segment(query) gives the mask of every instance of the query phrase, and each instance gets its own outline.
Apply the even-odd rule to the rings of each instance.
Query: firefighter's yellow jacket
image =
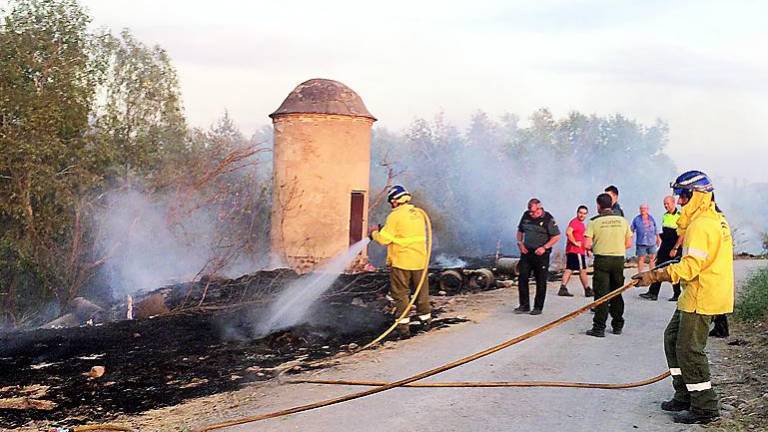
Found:
[[[381,244],[387,246],[387,264],[393,267],[406,270],[417,270],[426,268],[426,231],[425,220],[418,209],[410,204],[402,204],[391,211],[387,218],[384,226],[380,230],[372,232],[372,238]]]
[[[733,252],[733,241],[729,225],[724,216],[716,210],[711,193],[695,192],[688,205],[684,206],[681,218],[684,222],[683,232],[684,238],[682,259],[680,263],[669,266],[668,271],[674,283],[682,282],[683,291],[678,301],[677,308],[682,311],[707,315],[715,315],[733,312],[734,300]]]

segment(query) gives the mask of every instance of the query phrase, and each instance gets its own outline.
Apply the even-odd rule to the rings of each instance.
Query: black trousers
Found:
[[[522,254],[519,264],[519,276],[518,280],[519,296],[519,305],[523,308],[530,308],[529,287],[529,279],[532,272],[536,282],[536,292],[534,300],[534,309],[543,309],[546,295],[548,273],[551,250],[549,250],[540,256],[535,254],[532,249],[526,254]]]
[[[594,269],[593,278],[593,287],[596,300],[606,295],[617,288],[621,287],[624,283],[624,262],[625,258],[622,256],[603,256],[595,255],[593,265]],[[618,295],[607,302],[595,308],[595,313],[593,317],[593,328],[599,330],[605,330],[608,314],[612,319],[611,325],[613,329],[622,329],[624,325],[623,312],[624,314],[624,303],[622,295]]]
[[[682,252],[680,249],[675,257],[670,257],[669,255],[677,240],[677,238],[671,238],[667,239],[663,239],[656,256],[656,263],[661,264],[665,262],[682,256]],[[657,297],[660,291],[661,282],[657,282],[650,285],[649,289],[649,293]],[[674,297],[679,297],[681,290],[680,283],[676,284],[673,284],[673,293]]]

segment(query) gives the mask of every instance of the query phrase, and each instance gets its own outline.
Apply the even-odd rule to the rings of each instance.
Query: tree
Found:
[[[128,29],[122,31],[119,37],[108,36],[104,45],[104,55],[108,60],[108,75],[100,91],[104,96],[105,102],[94,108],[96,133],[102,146],[108,152],[111,166],[117,170],[113,174],[113,180],[127,179],[132,175],[145,175],[159,168],[167,157],[176,157],[185,151],[186,122],[184,118],[178,81],[175,70],[166,52],[158,46],[149,47],[134,38]]]
[[[184,163],[192,150],[188,145],[176,74],[166,53],[158,47],[148,48],[125,31],[118,37],[88,30],[90,18],[76,0],[17,0],[11,2],[0,26],[0,134],[0,264],[0,306],[6,320],[19,322],[18,312],[37,308],[40,303],[55,299],[56,303],[64,304],[86,286],[109,256],[109,252],[95,248],[100,232],[92,219],[103,204],[104,190],[140,174],[155,188],[168,187],[165,175]]]
[[[11,277],[0,282],[5,285],[5,307],[15,306],[20,286],[38,290],[38,295],[55,294],[59,297],[66,297],[67,277],[53,269],[73,266],[79,248],[72,233],[78,229],[79,214],[83,207],[81,196],[99,182],[99,175],[91,170],[88,131],[90,110],[104,66],[96,52],[100,38],[87,32],[89,18],[74,0],[43,1],[21,0],[13,3],[0,28],[0,116],[0,221],[3,227],[1,247],[6,248],[1,266],[11,269]]]

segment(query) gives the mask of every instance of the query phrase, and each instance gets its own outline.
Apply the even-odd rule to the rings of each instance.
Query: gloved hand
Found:
[[[381,230],[381,226],[380,224],[378,225],[371,225],[368,230],[368,235],[369,239],[373,240],[372,234],[376,231],[380,231]]]
[[[672,281],[671,277],[666,268],[661,268],[638,273],[631,277],[633,280],[637,280],[639,282],[635,285],[641,287],[650,285],[657,282],[670,282]]]

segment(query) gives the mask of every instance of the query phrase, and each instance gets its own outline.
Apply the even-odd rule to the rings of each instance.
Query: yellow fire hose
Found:
[[[74,432],[99,431],[112,431],[133,432],[132,428],[125,426],[110,424],[96,424],[98,425],[93,425],[79,426],[68,429]]]
[[[654,377],[639,381],[627,383],[595,383],[573,382],[549,381],[489,381],[467,382],[468,381],[457,382],[412,383],[403,385],[400,387],[419,388],[487,388],[510,387],[548,387],[571,388],[616,389],[625,389],[639,387],[655,383],[664,379],[670,376],[670,372],[667,371]],[[296,379],[285,382],[292,384],[308,383],[313,384],[339,385],[358,386],[369,386],[373,387],[386,385],[389,383],[382,381],[327,380],[317,379]]]
[[[392,382],[340,380],[316,380],[308,379],[287,381],[291,383],[309,383],[343,385],[372,386],[372,389],[260,415],[249,416],[210,425],[198,430],[204,432],[289,415],[337,404],[379,393],[399,387],[426,388],[489,387],[552,387],[614,389],[623,389],[643,386],[655,383],[670,376],[669,371],[641,381],[626,383],[597,383],[534,381],[465,382],[419,383],[414,382],[433,376],[492,354],[524,341],[560,325],[593,308],[605,303],[636,285],[637,281],[633,280],[623,286],[592,302],[557,319],[528,332],[471,355],[398,381]],[[431,222],[426,213],[420,210],[425,218],[428,234],[428,244],[425,269],[417,287],[406,309],[384,333],[360,349],[355,352],[369,348],[379,342],[395,329],[399,321],[409,313],[427,278],[427,269],[431,254],[432,240]],[[129,427],[105,424],[75,427],[71,431],[80,432],[101,430],[110,431],[133,431]]]
[[[414,304],[420,291],[424,286],[427,278],[429,263],[431,259],[432,241],[432,230],[431,221],[427,214],[421,209],[415,208],[424,217],[427,235],[427,245],[424,269],[418,284],[405,310],[397,317],[392,325],[379,336],[364,346],[348,353],[350,355],[369,348],[377,344],[391,333],[396,327],[400,320],[404,319],[408,315]],[[133,432],[131,428],[124,426],[108,424],[96,424],[94,425],[80,426],[69,429],[73,432],[100,431],[122,431]],[[325,361],[321,360],[309,364],[315,364]]]
[[[341,403],[368,396],[407,385],[420,380],[433,376],[479,359],[507,348],[567,322],[590,309],[603,304],[631,288],[638,282],[633,280],[623,286],[594,301],[559,318],[535,329],[473,354],[443,365],[411,376],[397,381],[383,384],[370,389],[333,398],[264,414],[244,417],[206,426],[198,431],[203,432],[279,417],[311,410]],[[642,385],[653,383],[668,376],[667,372],[656,377],[643,381]],[[567,383],[568,386],[579,383]]]

